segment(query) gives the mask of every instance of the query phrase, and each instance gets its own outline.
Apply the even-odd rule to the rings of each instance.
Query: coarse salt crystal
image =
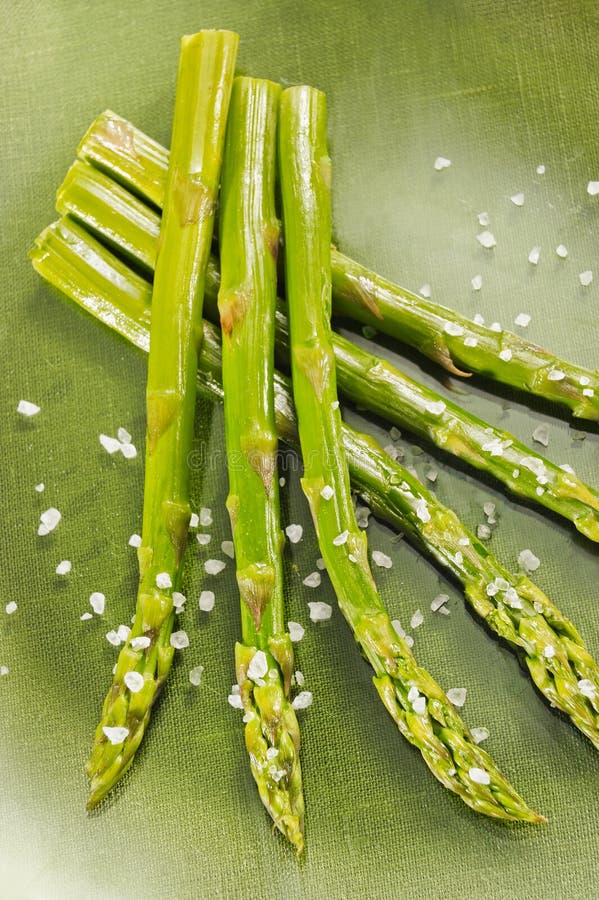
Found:
[[[302,687],[304,685],[305,681],[305,677],[301,671],[297,670],[296,670],[294,674],[295,682],[298,686]]]
[[[231,693],[228,697],[228,702],[231,707],[238,709],[243,709],[243,704],[242,699],[239,693]],[[238,687],[236,684],[234,687]]]
[[[227,564],[223,561],[214,559],[210,559],[205,562],[204,567],[206,574],[213,575],[217,575],[224,570]]]
[[[597,691],[590,679],[582,679],[578,681],[578,688],[581,694],[589,699],[593,699],[596,695]]]
[[[514,325],[521,327],[527,327],[530,323],[531,319],[531,315],[526,313],[519,313],[516,317],[514,321]]]
[[[481,289],[482,285],[482,277],[479,273],[471,279],[471,284],[473,289],[477,291]]]
[[[58,575],[64,575],[69,574],[72,568],[72,562],[68,560],[63,560],[56,566],[55,573]]]
[[[205,612],[209,612],[213,610],[215,603],[215,595],[213,591],[207,590],[203,590],[200,595],[199,600],[199,610]]]
[[[293,699],[292,704],[293,709],[297,710],[301,710],[306,709],[312,704],[313,697],[312,692],[308,691],[302,691]]]
[[[516,590],[513,586],[509,586],[504,595],[504,600],[511,608],[516,609],[523,609],[523,604]]]
[[[418,608],[413,615],[411,619],[410,626],[413,630],[423,624],[424,618],[422,611]]]
[[[230,558],[233,559],[235,554],[233,542],[229,540],[221,541],[221,548],[222,552]]]
[[[490,220],[489,215],[486,211],[484,211],[476,215],[479,223],[482,227],[486,227],[490,224]]]
[[[426,712],[426,698],[423,696],[419,696],[413,701],[412,706],[413,711],[418,715],[424,715]]]
[[[119,440],[115,438],[108,436],[104,434],[100,434],[99,439],[100,443],[105,450],[111,455],[115,453],[121,449],[121,444]]]
[[[520,552],[518,559],[518,565],[528,572],[534,572],[540,567],[540,559],[534,555],[531,550],[527,548]]]
[[[178,649],[184,649],[188,647],[190,642],[187,633],[183,630],[179,630],[171,634],[169,643],[173,648]]]
[[[501,332],[501,324],[498,322],[492,322],[489,327],[490,330],[496,332]]]
[[[486,230],[477,235],[476,238],[483,248],[490,249],[496,246],[496,240],[493,234],[490,231]]]
[[[509,362],[512,358],[512,352],[509,348],[505,348],[499,352],[498,356],[502,361]]]
[[[479,744],[484,740],[488,739],[489,735],[489,731],[484,727],[473,727],[471,730],[472,737],[475,744]]]
[[[408,692],[407,699],[409,703],[413,703],[420,695],[419,691],[417,687],[413,685],[410,688]]]
[[[96,591],[91,594],[89,598],[89,602],[95,614],[100,615],[104,614],[105,606],[105,594]]]
[[[446,594],[439,594],[432,600],[430,605],[431,611],[436,612],[440,611],[442,607],[449,602],[449,596]]]
[[[310,618],[312,622],[319,622],[329,620],[332,614],[332,607],[327,603],[320,601],[313,602],[309,602],[308,604],[310,612]]]
[[[258,650],[253,656],[247,669],[247,677],[256,682],[264,678],[268,671],[268,663],[266,655],[263,650]]]
[[[39,493],[43,492],[45,488],[45,484],[44,483],[40,483],[35,486],[35,491]]]
[[[336,400],[331,403],[331,407],[334,411],[339,409],[340,404],[338,400]]]
[[[561,258],[566,258],[568,255],[568,251],[565,245],[561,244],[556,247],[556,254]]]
[[[280,487],[284,487],[286,483],[286,481],[285,477],[281,476],[279,479],[279,485]]]
[[[543,656],[548,659],[552,658],[556,655],[556,651],[554,645],[549,644],[544,647],[543,652]]]
[[[442,156],[440,156],[435,159],[434,168],[437,172],[447,168],[451,166],[451,160]]]
[[[540,257],[541,247],[539,246],[534,246],[531,250],[528,256],[528,262],[533,265],[537,265],[539,261]]]
[[[467,336],[464,340],[464,345],[470,347],[476,347],[478,344],[478,340],[476,337],[472,336]]]
[[[144,635],[140,635],[131,639],[130,645],[132,649],[136,651],[148,648],[151,643],[150,637]]]
[[[131,443],[120,443],[120,449],[123,456],[127,459],[132,459],[137,457],[137,450],[135,446]]]
[[[122,624],[117,627],[117,635],[122,643],[123,642],[127,641],[131,630],[128,626]]]
[[[574,470],[570,464],[564,463],[559,466],[559,468],[569,474],[575,475],[575,471]]]
[[[40,520],[41,524],[38,528],[38,535],[44,535],[49,533],[54,530],[61,520],[62,517],[60,512],[55,508],[51,507],[45,511],[40,516]]]
[[[319,557],[316,561],[316,565],[317,569],[323,571],[326,569],[326,565],[324,559]]]
[[[142,674],[136,671],[129,671],[124,676],[123,680],[127,688],[134,694],[140,693],[144,685],[144,678]]]
[[[5,611],[7,615],[12,615],[17,609],[17,604],[15,601],[11,601],[7,603],[5,607]]]
[[[590,388],[583,388],[582,393],[583,396],[591,398],[594,397],[594,389]]]
[[[329,485],[325,485],[320,492],[320,496],[324,499],[328,501],[333,497],[334,493],[334,489]]]
[[[546,169],[545,165],[541,164],[536,167],[536,174],[541,175],[545,173]]]
[[[383,552],[375,549],[372,553],[372,560],[377,566],[389,569],[392,567],[392,560],[388,555]]]
[[[549,426],[545,423],[540,423],[534,430],[532,434],[533,441],[541,444],[546,447],[549,445]]]
[[[427,470],[425,474],[426,479],[432,483],[436,482],[438,478],[438,474],[439,474],[437,470],[432,468]]]
[[[34,403],[26,400],[20,400],[17,407],[17,412],[22,415],[29,418],[39,413],[41,408]]]
[[[442,414],[446,408],[446,404],[442,399],[437,401],[431,401],[426,403],[426,411],[433,415],[437,416]]]
[[[298,543],[301,539],[303,535],[303,529],[302,525],[298,524],[289,524],[285,529],[288,538],[291,543]]]
[[[523,191],[511,196],[510,199],[513,204],[518,207],[523,207],[525,198]]]
[[[199,516],[199,522],[202,527],[207,527],[213,524],[212,514],[212,510],[209,508],[201,508]]]
[[[186,596],[182,593],[178,591],[174,591],[172,595],[173,606],[174,606],[176,612],[179,613],[183,611],[185,604],[187,600]]]
[[[305,578],[303,580],[303,584],[307,587],[312,588],[316,588],[320,586],[321,582],[321,577],[320,572],[314,571]]]
[[[161,572],[156,575],[155,581],[156,585],[160,589],[170,589],[172,586],[172,581],[169,573],[165,572]]]
[[[117,648],[120,644],[122,640],[116,630],[111,630],[106,634],[106,638],[109,643]]]
[[[589,181],[587,187],[587,191],[590,196],[596,196],[599,192],[599,181]]]
[[[423,298],[427,299],[430,298],[431,294],[431,288],[430,284],[426,283],[419,288],[419,292],[420,294]]]
[[[349,536],[349,530],[345,530],[335,537],[332,542],[334,546],[341,546],[346,543]]]
[[[305,630],[301,624],[294,621],[288,621],[287,625],[289,634],[290,640],[294,643],[301,641],[305,633]]]
[[[588,286],[592,282],[593,278],[593,274],[591,270],[587,270],[579,273],[579,281],[582,286]]]
[[[488,525],[484,524],[479,524],[477,527],[477,537],[481,540],[488,540],[491,535],[491,530]]]
[[[447,691],[447,697],[450,702],[453,706],[458,707],[463,707],[466,701],[467,694],[467,690],[464,688],[452,688]]]
[[[80,616],[80,620],[82,621],[86,621],[92,619],[93,617],[92,613],[86,612]]]
[[[481,326],[483,326],[485,321],[483,316],[479,313],[476,313],[473,319],[474,324]]]
[[[198,687],[201,683],[202,675],[204,670],[204,666],[199,665],[192,668],[189,672],[189,681],[194,687]]]
[[[103,726],[102,730],[111,745],[119,745],[123,743],[129,734],[129,729],[125,727],[115,726],[117,727]]]
[[[421,498],[416,501],[415,508],[415,512],[417,517],[424,523],[430,522],[431,516],[428,509],[427,501],[423,498]]]
[[[197,533],[196,538],[199,544],[202,546],[204,546],[211,542],[211,535],[207,533]]]
[[[136,548],[140,547],[142,543],[142,539],[140,535],[134,532],[130,537],[128,541],[128,545],[132,547]]]
[[[0,676],[6,676],[9,674],[9,670],[8,666],[4,665],[0,665]]]
[[[469,776],[472,781],[477,784],[484,785],[489,785],[491,780],[489,773],[485,770],[477,767],[473,767],[469,769]]]
[[[566,376],[564,372],[558,369],[552,369],[547,376],[548,381],[557,382],[563,380]]]
[[[132,440],[131,434],[123,427],[119,427],[117,430],[117,436],[119,441],[123,444],[130,444]]]
[[[443,328],[444,332],[452,336],[460,336],[464,334],[464,328],[456,322],[446,321]]]

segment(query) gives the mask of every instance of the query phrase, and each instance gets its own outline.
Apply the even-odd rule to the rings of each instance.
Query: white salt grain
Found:
[[[285,528],[285,532],[290,542],[294,544],[299,542],[302,538],[303,534],[303,527],[299,524],[290,524]]]
[[[111,455],[115,453],[121,449],[121,444],[118,439],[108,436],[104,434],[100,434],[99,439],[100,443],[105,450]]]
[[[392,566],[392,560],[388,555],[383,552],[375,549],[372,553],[372,559],[375,564],[380,567],[390,569]]]
[[[546,447],[549,445],[549,426],[545,423],[540,423],[534,430],[532,434],[533,441],[538,443]]]
[[[491,780],[488,772],[483,769],[477,767],[473,767],[469,769],[469,776],[471,780],[475,783],[483,785],[489,785]]]
[[[444,332],[452,336],[460,336],[464,334],[464,328],[457,323],[448,321],[444,325]]]
[[[534,572],[540,567],[540,559],[534,555],[531,550],[527,548],[520,552],[518,559],[518,565],[528,572]]]
[[[201,683],[202,675],[204,670],[204,666],[199,665],[189,670],[189,681],[194,687],[198,687]]]
[[[129,443],[120,443],[120,449],[123,455],[127,459],[134,459],[137,455],[137,449],[133,444]]]
[[[9,674],[9,670],[8,666],[4,665],[0,665],[0,676],[6,676]]]
[[[447,168],[451,166],[451,160],[448,159],[442,156],[440,156],[435,159],[434,168],[437,172]]]
[[[470,730],[475,744],[479,744],[484,740],[488,739],[489,735],[489,731],[484,727],[474,727]]]
[[[199,600],[199,607],[200,611],[205,612],[209,612],[213,610],[215,603],[215,595],[213,591],[207,590],[203,590],[200,595]]]
[[[68,560],[62,560],[57,566],[55,571],[57,575],[64,575],[69,574],[72,568],[72,563]]]
[[[118,626],[116,634],[121,642],[125,642],[128,638],[131,630],[128,626],[122,624]]]
[[[556,254],[561,258],[566,258],[568,255],[568,251],[565,245],[561,244],[556,247]]]
[[[96,615],[103,615],[105,608],[105,594],[96,591],[91,594],[89,598],[89,602],[93,610]]]
[[[140,535],[134,532],[130,537],[128,541],[128,545],[132,547],[136,548],[140,547],[142,543],[142,539]]]
[[[289,635],[292,642],[295,643],[301,641],[305,633],[305,630],[301,624],[294,621],[290,621],[287,623],[288,631]]]
[[[204,567],[206,574],[211,575],[217,575],[224,570],[227,564],[223,561],[214,559],[210,559],[205,562]]]
[[[125,674],[123,679],[126,686],[133,694],[139,693],[142,689],[144,685],[144,678],[141,673],[134,671],[130,671]]]
[[[35,486],[35,491],[39,493],[43,492],[45,488],[45,484],[44,483],[40,483]]]
[[[82,621],[86,621],[92,619],[93,617],[92,613],[86,612],[80,616],[80,620]]]
[[[510,199],[513,204],[518,207],[523,207],[525,198],[523,191],[511,196]]]
[[[334,493],[334,489],[329,485],[325,485],[320,492],[320,496],[324,499],[328,501],[333,497]]]
[[[599,192],[599,181],[589,181],[587,187],[587,191],[590,196],[596,196]]]
[[[475,337],[471,336],[467,336],[464,340],[464,345],[470,347],[476,347],[478,343],[478,339]]]
[[[123,444],[131,444],[132,438],[131,434],[123,427],[119,427],[117,431],[117,436],[119,441]]]
[[[467,694],[467,690],[464,688],[452,688],[447,691],[447,697],[454,707],[463,707],[466,701]]]
[[[493,234],[490,231],[486,230],[476,236],[477,241],[481,244],[481,246],[487,249],[490,249],[496,246],[496,240]]]
[[[446,410],[446,405],[444,401],[440,400],[436,401],[431,401],[426,403],[426,411],[433,415],[438,416],[442,414]]]
[[[528,258],[528,262],[533,265],[537,265],[539,261],[540,257],[541,247],[535,245],[530,252]]]
[[[151,643],[151,640],[148,636],[143,635],[132,638],[130,643],[131,647],[134,651],[145,649],[149,647]]]
[[[418,608],[413,615],[410,622],[410,626],[413,630],[422,625],[424,618],[422,611]]]
[[[476,313],[473,319],[474,323],[480,326],[484,326],[484,318],[480,313]]]
[[[319,622],[329,620],[332,614],[332,607],[327,603],[320,601],[313,602],[309,602],[308,604],[310,612],[310,618],[312,622]]]
[[[449,602],[449,596],[446,594],[438,594],[432,601],[430,605],[431,611],[436,612],[440,611],[443,606]]]
[[[300,670],[296,670],[294,674],[295,682],[298,686],[302,687],[304,685],[305,681],[305,677],[303,674]]]
[[[116,726],[118,727],[103,726],[102,730],[111,745],[119,745],[123,743],[129,734],[129,729],[125,727]]]
[[[41,524],[38,528],[38,535],[44,535],[49,533],[54,530],[61,520],[62,517],[60,512],[55,508],[51,507],[40,515],[40,520]]]
[[[192,512],[190,516],[189,527],[190,529],[194,529],[198,527],[199,525],[199,517],[197,513],[193,512]]]
[[[33,403],[29,401],[25,400],[20,400],[17,407],[17,412],[25,417],[29,418],[39,413],[40,411],[40,407]]]
[[[185,604],[187,600],[186,596],[182,593],[178,591],[174,591],[172,595],[172,599],[174,608],[177,613],[181,613],[184,609]]]
[[[279,483],[280,487],[284,487],[286,483],[286,481],[285,477],[281,476],[279,479]]]
[[[596,691],[595,687],[592,682],[588,679],[582,679],[578,681],[578,688],[581,694],[589,699],[593,699],[596,695]]]
[[[334,411],[338,409],[339,409],[340,404],[338,400],[336,400],[331,403],[331,407]]]
[[[512,352],[509,348],[505,348],[499,352],[498,356],[502,361],[509,362],[512,358]]]
[[[490,330],[496,332],[501,332],[501,324],[498,322],[492,322],[489,327]]]
[[[199,516],[199,522],[202,527],[207,527],[213,524],[212,514],[212,510],[209,508],[201,508]]]
[[[326,565],[323,558],[318,558],[316,561],[316,565],[317,569],[323,571],[326,569]]]
[[[418,290],[420,294],[423,298],[427,299],[431,297],[431,288],[430,284],[426,283]]]
[[[189,638],[187,634],[184,630],[178,630],[180,631],[173,632],[170,637],[170,644],[173,648],[178,649],[186,649],[189,645]]]
[[[541,175],[545,174],[546,169],[545,165],[541,164],[536,167],[536,174]]]
[[[172,586],[172,581],[169,573],[165,572],[161,572],[156,575],[155,581],[156,585],[160,589],[170,589]]]
[[[481,227],[486,227],[490,224],[490,220],[488,212],[482,212],[477,215],[478,221]]]
[[[424,715],[426,712],[426,698],[423,696],[418,696],[412,704],[412,708],[414,712],[418,715]]]
[[[438,474],[439,474],[437,470],[430,468],[425,474],[426,479],[432,483],[436,482],[438,478]]]
[[[17,609],[17,604],[15,601],[11,601],[7,603],[5,607],[5,611],[7,615],[12,615]]]
[[[251,660],[247,670],[247,677],[256,682],[264,678],[268,671],[268,662],[264,651],[258,650],[254,655]]]
[[[303,580],[303,584],[307,587],[312,588],[316,588],[320,586],[321,582],[321,576],[318,571],[314,571],[305,578]]]
[[[548,381],[557,382],[563,380],[566,376],[564,372],[558,369],[552,369],[547,376]]]
[[[594,397],[594,389],[590,388],[583,388],[582,393],[583,396],[591,398]]]
[[[477,291],[481,289],[482,285],[482,277],[479,273],[471,279],[471,284],[473,289]]]
[[[514,321],[514,325],[521,327],[527,327],[530,323],[531,319],[531,315],[526,313],[519,313],[516,317]]]
[[[302,691],[294,698],[292,702],[292,706],[294,710],[300,710],[307,709],[312,703],[313,697],[312,692],[308,691]]]
[[[202,546],[204,546],[211,542],[211,535],[206,533],[197,533],[196,538],[199,544]]]
[[[593,278],[593,274],[591,270],[587,270],[579,273],[579,281],[582,286],[588,286],[592,282]]]
[[[477,527],[477,537],[481,540],[488,540],[491,536],[491,530],[488,525],[484,524],[479,524]]]
[[[117,648],[120,644],[122,640],[116,630],[111,630],[106,634],[106,638],[109,643]]]
[[[243,704],[242,699],[239,693],[231,693],[227,698],[229,703],[231,707],[238,709],[243,709]],[[237,685],[234,687],[238,687]]]
[[[349,534],[349,530],[345,530],[335,537],[332,542],[334,546],[340,546],[344,545],[347,541]]]
[[[229,540],[221,541],[221,548],[222,552],[230,558],[233,559],[235,554],[233,542]]]
[[[549,644],[544,647],[543,652],[543,656],[547,659],[551,659],[556,655],[556,651],[554,645]]]

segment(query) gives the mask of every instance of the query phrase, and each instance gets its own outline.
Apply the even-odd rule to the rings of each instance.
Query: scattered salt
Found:
[[[134,694],[140,693],[144,685],[144,678],[142,674],[136,671],[129,671],[124,676],[123,680],[127,688]]]
[[[5,611],[7,615],[12,615],[17,609],[17,604],[15,601],[11,601],[7,603],[5,607]]]
[[[129,729],[125,727],[115,726],[117,727],[103,726],[102,730],[111,745],[118,745],[123,743],[129,734]]]
[[[287,624],[290,640],[294,643],[301,641],[305,633],[305,630],[301,624],[294,621],[289,621]]]
[[[514,321],[514,325],[521,327],[527,327],[530,323],[531,319],[531,315],[526,313],[519,313],[516,317]]]
[[[452,336],[460,336],[464,334],[464,328],[456,322],[447,321],[444,325],[444,332]]]
[[[36,492],[40,493],[44,491],[45,487],[45,485],[44,483],[40,483],[35,486],[35,488]]]
[[[201,508],[199,516],[199,522],[202,527],[207,527],[213,524],[212,514],[212,510],[209,508]]]
[[[467,336],[464,340],[464,345],[470,347],[476,347],[478,343],[478,339],[476,337],[472,336]]]
[[[155,581],[156,585],[160,589],[170,589],[172,586],[172,581],[169,573],[165,572],[161,572],[156,575]]]
[[[447,168],[451,166],[451,160],[441,156],[440,156],[435,159],[434,168],[437,172]]]
[[[174,591],[172,595],[172,599],[174,608],[177,613],[181,613],[184,609],[187,600],[186,596],[182,593],[178,591]]]
[[[4,665],[0,665],[0,676],[6,676],[9,674],[9,670],[8,666]]]
[[[590,699],[594,699],[597,692],[595,687],[590,679],[582,679],[578,681],[578,688],[581,694],[586,697]]]
[[[217,575],[224,570],[227,564],[223,561],[214,559],[210,559],[205,562],[204,567],[206,574],[211,575]]]
[[[558,369],[552,369],[547,376],[548,381],[557,382],[563,380],[566,376],[564,372]]]
[[[545,165],[541,164],[536,167],[536,174],[540,175],[545,174],[546,169]]]
[[[424,618],[422,611],[418,608],[413,615],[410,622],[410,626],[413,630],[423,624]]]
[[[340,546],[344,545],[347,541],[349,534],[349,530],[345,530],[335,537],[332,542],[334,546]]]
[[[313,697],[312,692],[308,691],[302,691],[293,699],[292,704],[293,709],[297,710],[301,710],[306,709],[312,704]]]
[[[431,288],[430,284],[426,283],[418,290],[420,294],[423,298],[427,299],[431,297]]]
[[[545,423],[540,423],[534,430],[532,434],[533,441],[538,443],[546,447],[549,445],[549,426]]]
[[[38,526],[38,535],[44,535],[49,533],[54,530],[61,520],[62,516],[60,512],[55,508],[51,507],[40,515],[40,526]]]
[[[429,468],[425,474],[426,479],[432,483],[436,482],[438,478],[438,473],[437,469]]]
[[[254,655],[251,660],[247,670],[247,675],[252,681],[256,682],[262,680],[268,671],[268,661],[266,655],[263,650],[258,650]]]
[[[566,258],[568,255],[568,251],[565,245],[561,244],[559,245],[558,245],[555,252],[561,258]]]
[[[512,358],[512,352],[509,348],[505,348],[499,352],[498,356],[502,361],[509,362]]]
[[[536,266],[538,264],[540,257],[541,247],[535,245],[530,252],[528,258],[529,263]]]
[[[320,586],[321,582],[321,577],[320,572],[314,571],[305,578],[303,580],[303,584],[307,587],[312,588],[316,588]]]
[[[442,399],[437,401],[431,401],[426,403],[426,411],[433,415],[438,416],[444,412],[446,408],[446,404]]]
[[[204,546],[211,542],[211,535],[206,533],[197,533],[196,538],[199,544],[202,546]]]
[[[69,574],[72,568],[72,562],[68,560],[62,560],[57,566],[55,572],[58,575],[64,575]]]
[[[423,696],[419,696],[413,701],[412,706],[413,711],[418,715],[424,715],[426,712],[426,698]]]
[[[543,652],[543,656],[548,659],[552,658],[556,655],[556,651],[554,645],[549,644],[544,647]]]
[[[599,192],[599,181],[589,181],[587,187],[587,191],[590,196],[596,196]]]
[[[489,731],[484,727],[473,727],[471,730],[472,737],[475,744],[479,744],[484,740],[488,739],[489,735]]]
[[[279,485],[280,487],[284,487],[286,483],[286,481],[285,477],[281,476],[279,479]]]
[[[334,493],[334,489],[329,485],[325,485],[320,492],[322,498],[328,501],[333,497]]]
[[[469,776],[471,780],[475,783],[483,785],[489,785],[491,780],[488,772],[483,769],[477,767],[473,767],[469,769]]]
[[[321,557],[316,560],[316,565],[317,569],[323,571],[326,569],[326,565],[323,558]]]
[[[482,212],[477,215],[478,222],[482,227],[486,227],[490,224],[490,220],[488,212]]]
[[[111,455],[117,452],[121,449],[121,444],[119,440],[115,438],[108,436],[104,434],[100,434],[99,439],[100,443],[105,450]]]
[[[189,638],[187,634],[184,630],[178,630],[180,631],[173,632],[170,637],[170,644],[173,648],[178,649],[186,649],[189,645]]]
[[[105,608],[105,594],[96,591],[91,594],[89,598],[89,602],[93,610],[96,615],[103,615]]]
[[[238,692],[233,692],[227,698],[229,703],[231,707],[238,709],[242,709],[243,705],[242,698]],[[237,688],[237,691],[239,690],[238,686],[234,684],[234,688]]]
[[[473,289],[477,291],[481,289],[482,285],[482,277],[479,273],[471,279],[471,284]]]
[[[134,532],[130,537],[128,541],[128,545],[132,547],[136,548],[140,547],[142,543],[142,539],[140,535]]]
[[[450,702],[453,706],[458,707],[463,707],[466,701],[467,691],[465,688],[452,688],[447,691],[447,697]]]
[[[491,536],[491,530],[488,525],[484,524],[479,524],[477,527],[477,537],[481,540],[488,540]]]
[[[430,605],[431,611],[436,612],[440,611],[449,601],[449,596],[446,594],[438,594],[432,601]]]
[[[591,270],[587,270],[579,273],[579,281],[582,286],[588,286],[592,282],[593,278],[593,274]]]
[[[415,512],[417,517],[424,523],[430,522],[431,516],[428,510],[428,506],[427,501],[423,498],[421,498],[416,501],[415,508]]]
[[[511,196],[510,199],[513,204],[518,207],[522,207],[524,204],[524,195],[523,191]]]
[[[476,313],[473,319],[474,324],[481,326],[485,325],[484,324],[484,318],[480,313]]]
[[[308,602],[310,613],[310,618],[312,622],[319,622],[329,620],[332,614],[332,607],[327,603],[320,601]]]
[[[128,638],[131,630],[128,626],[122,624],[118,626],[116,634],[121,642],[125,642]]]
[[[204,666],[199,665],[189,670],[189,681],[194,687],[198,687],[201,683],[202,675],[204,670]]]
[[[490,249],[496,246],[496,240],[493,234],[490,231],[486,230],[477,235],[476,238],[481,245],[482,246],[487,249]]]
[[[492,322],[489,327],[490,330],[496,332],[501,332],[501,324],[498,322]]]
[[[389,569],[392,567],[392,560],[388,555],[383,552],[375,549],[372,553],[372,560],[377,566]]]
[[[80,616],[80,620],[82,621],[86,621],[92,619],[93,617],[92,613],[86,612]]]
[[[39,413],[40,411],[40,407],[33,403],[29,401],[25,400],[20,400],[17,407],[17,412],[22,415],[29,418]]]
[[[120,443],[120,449],[123,456],[127,459],[134,459],[137,455],[137,449],[133,444],[129,443]]]
[[[518,555],[518,565],[528,572],[534,572],[539,568],[540,564],[539,558],[535,556],[530,549],[525,549]]]
[[[134,651],[145,649],[149,647],[151,643],[150,637],[144,635],[140,635],[131,639],[130,645]]]
[[[117,431],[117,436],[119,441],[123,444],[131,444],[132,438],[131,434],[123,427],[119,427]]]
[[[230,558],[233,559],[235,555],[234,546],[233,542],[229,540],[221,541],[221,548],[222,552]]]
[[[213,610],[215,603],[215,595],[213,591],[207,590],[203,590],[200,595],[199,600],[199,610],[205,612],[209,612]]]
[[[189,527],[190,529],[194,529],[198,527],[199,525],[199,517],[197,513],[193,512],[190,514]]]
[[[299,524],[290,524],[284,529],[290,542],[294,544],[299,542],[302,538],[303,534],[303,527]]]

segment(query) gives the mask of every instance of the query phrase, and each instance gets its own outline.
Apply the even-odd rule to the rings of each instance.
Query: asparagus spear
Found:
[[[140,579],[135,617],[129,638],[120,652],[112,685],[105,701],[87,771],[91,781],[88,809],[96,806],[131,764],[149,720],[152,705],[170,669],[175,649],[170,640],[175,615],[173,593],[178,590],[190,514],[187,459],[192,442],[197,362],[196,327],[201,318],[204,273],[210,248],[229,98],[233,77],[238,37],[232,32],[207,31],[182,38],[174,113],[172,145],[159,250],[154,281],[147,389],[147,431],[142,542],[139,552]]]
[[[515,651],[522,654],[537,687],[550,703],[562,711],[599,748],[599,665],[591,658],[576,628],[526,576],[512,576],[476,537],[405,469],[393,460],[368,436],[360,434],[342,423],[343,442],[352,485],[371,505],[376,515],[406,534],[462,583],[467,598],[475,613]],[[147,351],[150,289],[146,281],[134,275],[128,276],[126,266],[81,229],[67,220],[53,224],[40,235],[32,252],[33,263],[39,273],[78,304],[134,344]],[[219,338],[213,327],[204,321],[204,334],[198,372],[198,389],[215,400],[222,400],[221,360]],[[275,371],[275,403],[277,428],[280,438],[295,447],[298,443],[294,409],[288,380]],[[523,602],[522,610],[514,604],[513,588]],[[552,645],[556,653],[545,650]]]
[[[331,339],[335,353],[339,390],[344,396],[396,424],[430,441],[440,449],[495,477],[513,493],[545,507],[571,521],[579,531],[592,540],[599,541],[599,493],[584,483],[570,470],[566,471],[532,450],[507,431],[494,427],[404,375],[387,361],[371,354],[333,332]],[[132,256],[151,273],[153,268],[152,250],[159,228],[159,215],[151,211],[115,182],[86,163],[78,161],[72,167],[57,194],[58,211],[71,214],[128,258]],[[212,257],[209,266],[206,285],[206,315],[217,322],[216,298],[219,277],[217,259]],[[277,311],[277,344],[279,360],[286,366],[289,355],[286,308],[280,301]]]
[[[498,818],[538,820],[499,773],[490,758],[481,756],[467,729],[437,683],[416,662],[405,641],[396,634],[376,588],[368,563],[366,535],[358,529],[353,510],[348,469],[344,456],[340,413],[337,399],[334,356],[330,338],[331,285],[330,276],[330,162],[326,146],[326,111],[324,94],[307,86],[284,90],[281,98],[279,153],[294,400],[298,417],[298,429],[304,465],[302,486],[309,503],[321,551],[341,609],[361,649],[374,671],[374,683],[382,700],[404,737],[417,747],[436,778],[476,810]]]
[[[299,726],[289,696],[293,664],[292,644],[284,623],[284,593],[278,483],[276,462],[277,442],[274,409],[274,334],[279,226],[275,210],[275,172],[277,120],[280,86],[271,82],[247,78],[234,79],[223,166],[220,208],[220,236],[222,275],[218,300],[222,333],[222,371],[229,484],[227,507],[231,518],[241,603],[242,642],[236,645],[237,678],[245,712],[245,736],[252,771],[262,800],[277,827],[300,852],[303,848],[303,800],[299,750]]]
[[[371,326],[413,347],[454,374],[463,375],[474,372],[569,407],[577,418],[599,421],[599,372],[572,364],[508,331],[496,331],[477,324],[454,311],[425,299],[385,279],[332,248],[331,253],[333,312]],[[109,111],[101,115],[91,126],[79,147],[79,156],[90,161],[157,206],[161,206],[164,177],[168,158],[166,150],[126,120]]]

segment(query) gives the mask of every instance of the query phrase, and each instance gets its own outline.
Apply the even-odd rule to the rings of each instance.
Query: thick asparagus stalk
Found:
[[[106,698],[87,770],[91,783],[88,809],[96,805],[130,766],[148,723],[152,705],[171,667],[174,651],[170,641],[174,619],[173,591],[178,590],[190,514],[188,498],[188,459],[193,432],[197,362],[196,329],[201,319],[204,274],[211,242],[229,98],[232,84],[238,38],[233,32],[208,31],[182,38],[174,116],[172,143],[153,293],[151,334],[147,387],[147,431],[142,544],[139,550],[140,580],[135,617],[129,638],[118,659],[113,683]],[[140,647],[139,638],[145,638],[149,645]]]
[[[599,493],[584,483],[572,471],[565,471],[521,442],[508,432],[490,425],[406,376],[384,359],[371,354],[333,332],[331,339],[335,353],[339,390],[344,396],[399,426],[427,439],[440,448],[495,477],[513,493],[545,507],[571,521],[579,531],[592,540],[599,541]],[[128,258],[132,257],[151,272],[153,268],[152,245],[159,230],[159,216],[111,179],[79,160],[72,167],[57,194],[57,209],[74,216]],[[206,316],[217,321],[216,298],[219,277],[217,259],[211,257],[206,284]],[[288,329],[285,305],[280,302],[277,311],[277,345],[279,361],[288,365]]]
[[[289,695],[293,665],[292,643],[285,628],[282,547],[284,542],[280,526],[279,491],[276,460],[277,442],[274,408],[274,332],[277,274],[275,265],[280,231],[275,209],[276,134],[280,87],[272,82],[237,77],[233,86],[223,167],[220,209],[221,282],[218,297],[222,335],[222,371],[229,484],[227,504],[231,520],[241,603],[242,642],[236,645],[237,678],[245,712],[245,736],[252,771],[262,799],[275,824],[300,853],[303,847],[303,800],[299,750],[299,726]]]
[[[331,253],[333,313],[370,325],[415,348],[454,374],[476,373],[569,407],[577,418],[599,421],[599,372],[572,364],[508,331],[495,331],[477,324],[454,311],[425,299],[381,277],[333,248]],[[102,114],[91,126],[79,147],[79,155],[98,166],[144,198],[160,208],[168,156],[166,150],[126,120],[109,111]]]
[[[343,442],[353,488],[361,493],[378,516],[406,534],[462,583],[466,596],[476,614],[524,658],[537,687],[550,703],[560,709],[599,749],[599,666],[590,656],[575,627],[527,577],[511,575],[473,535],[413,475],[390,458],[370,437],[360,434],[342,423]],[[151,288],[141,277],[127,274],[127,267],[76,225],[66,220],[51,224],[39,237],[31,254],[36,271],[81,306],[137,346],[147,351]],[[219,337],[213,327],[204,321],[204,334],[198,369],[198,388],[211,399],[222,400],[221,362]],[[298,442],[294,409],[288,380],[275,371],[275,403],[277,428],[280,438],[295,447]],[[516,606],[512,587],[523,601],[522,610]],[[552,645],[556,652],[545,650]]]
[[[344,457],[340,411],[337,399],[334,355],[330,337],[331,288],[330,273],[330,162],[326,146],[326,112],[324,95],[308,86],[286,89],[281,98],[279,153],[294,401],[298,417],[298,429],[304,465],[302,486],[309,503],[321,551],[342,612],[367,660],[374,670],[374,683],[382,700],[404,737],[417,747],[436,778],[476,810],[498,818],[537,820],[488,758],[481,756],[467,729],[437,683],[416,662],[405,641],[396,634],[376,588],[368,563],[366,535],[358,529],[353,509],[348,468]]]

